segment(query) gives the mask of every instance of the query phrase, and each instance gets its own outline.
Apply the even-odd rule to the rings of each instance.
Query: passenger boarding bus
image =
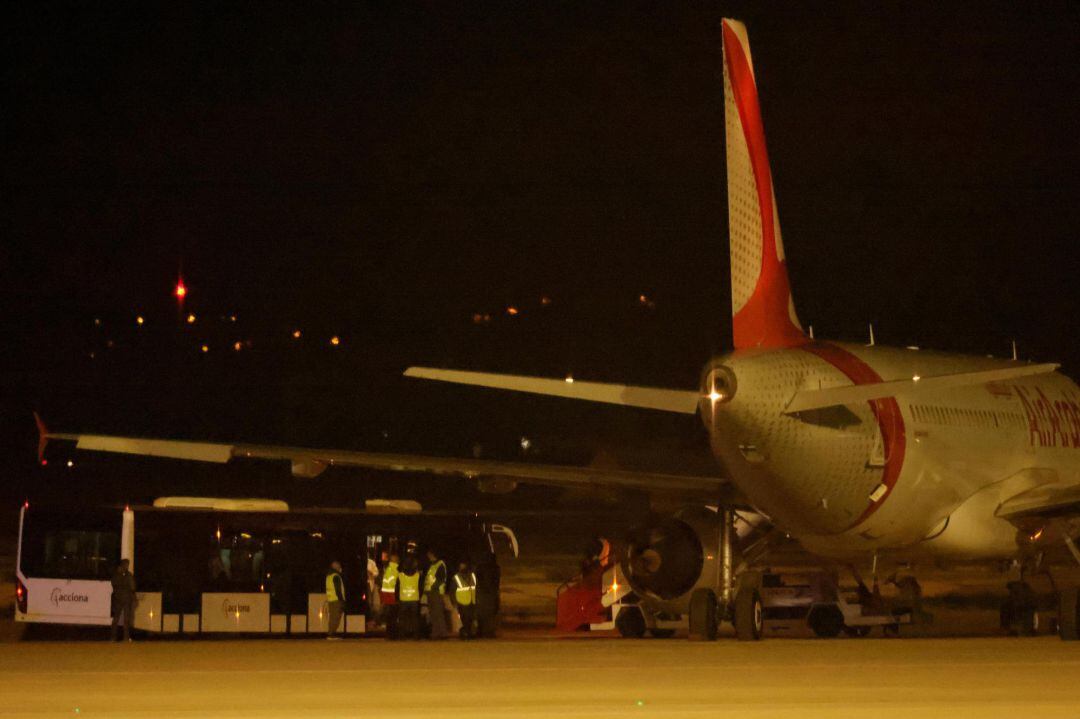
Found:
[[[150,632],[306,634],[326,631],[325,578],[329,563],[336,558],[342,563],[346,594],[345,633],[363,633],[369,611],[367,572],[369,556],[381,567],[382,552],[405,551],[407,543],[416,542],[423,563],[425,549],[433,547],[452,573],[458,561],[495,562],[494,535],[505,535],[516,557],[517,541],[510,529],[461,512],[422,511],[415,501],[370,500],[363,509],[293,509],[279,500],[170,497],[155,500],[152,506],[112,507],[73,510],[24,505],[21,511],[16,569],[16,622],[79,625],[110,625],[111,576],[121,557],[130,559],[139,592],[133,627]]]

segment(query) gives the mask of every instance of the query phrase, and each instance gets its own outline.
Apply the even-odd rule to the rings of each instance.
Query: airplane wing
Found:
[[[509,492],[519,483],[574,487],[639,489],[658,494],[671,494],[714,502],[731,490],[729,483],[720,477],[671,474],[625,470],[458,458],[250,444],[233,444],[48,432],[39,422],[42,432],[41,450],[48,441],[73,441],[77,449],[84,450],[217,463],[226,463],[235,458],[290,461],[294,477],[314,478],[330,467],[357,467],[392,472],[440,475],[477,479],[490,492]]]
[[[1067,483],[1055,482],[1035,487],[1008,499],[1001,504],[996,511],[997,516],[1010,520],[1018,520],[1030,517],[1053,518],[1080,514],[1080,483]]]
[[[789,414],[841,405],[854,404],[882,398],[989,383],[1054,372],[1061,365],[1054,363],[1044,363],[989,370],[923,377],[916,376],[909,379],[801,391],[796,393],[783,412]]]
[[[403,375],[410,377],[573,399],[620,405],[686,414],[696,414],[701,397],[699,392],[627,385],[579,381],[570,376],[563,379],[556,379],[420,367],[409,367]]]

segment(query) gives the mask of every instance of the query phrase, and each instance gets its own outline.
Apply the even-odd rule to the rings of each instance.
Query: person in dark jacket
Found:
[[[111,627],[111,641],[118,641],[118,626],[122,620],[123,626],[123,640],[131,641],[130,631],[133,620],[136,596],[136,588],[134,576],[130,569],[130,559],[124,558],[120,562],[113,574],[111,581],[112,588],[111,609],[112,620]]]
[[[495,555],[490,552],[485,552],[478,562],[475,571],[477,580],[476,601],[477,636],[484,638],[494,638],[496,634],[496,620],[500,603],[500,570]]]

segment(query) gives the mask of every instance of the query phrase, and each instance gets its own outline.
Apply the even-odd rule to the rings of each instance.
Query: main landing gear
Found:
[[[695,589],[691,595],[689,610],[689,636],[690,640],[711,641],[717,639],[722,621],[734,624],[736,638],[741,641],[758,641],[762,636],[764,620],[764,607],[760,592],[754,582],[750,581],[754,575],[750,573],[745,574],[737,584],[734,571],[735,511],[723,507],[720,511],[719,561],[718,581],[719,597],[713,589],[702,587]]]

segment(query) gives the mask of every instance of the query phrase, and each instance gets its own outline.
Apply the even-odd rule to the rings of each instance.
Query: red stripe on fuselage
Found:
[[[882,505],[891,493],[901,473],[906,447],[906,431],[900,408],[894,397],[869,400],[869,405],[877,420],[882,437],[885,454],[885,464],[881,482],[886,488],[885,494],[875,502],[871,500],[861,515],[843,531],[849,530],[861,524]],[[856,385],[869,384],[883,381],[879,374],[862,360],[838,346],[826,343],[807,343],[800,348],[819,357],[838,369]]]
[[[755,81],[742,45],[734,31],[724,22],[723,27],[723,47],[735,104],[747,144],[758,197],[762,232],[762,263],[756,285],[750,299],[733,317],[734,344],[737,349],[755,347],[792,347],[805,341],[804,333],[790,320],[789,307],[791,292],[784,261],[779,258],[777,251],[773,187]]]

